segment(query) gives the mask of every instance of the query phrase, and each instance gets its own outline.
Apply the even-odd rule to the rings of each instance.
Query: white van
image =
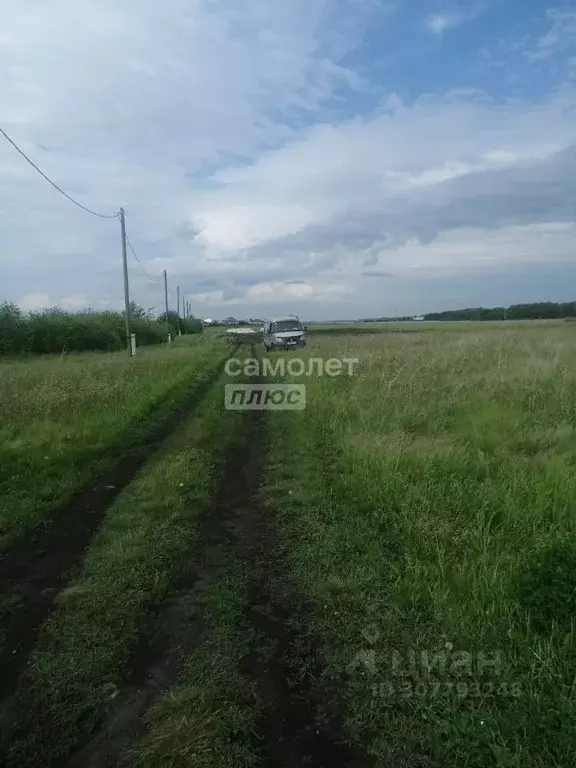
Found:
[[[263,342],[266,350],[279,349],[286,349],[306,346],[306,328],[296,316],[277,318],[266,322],[263,327]]]

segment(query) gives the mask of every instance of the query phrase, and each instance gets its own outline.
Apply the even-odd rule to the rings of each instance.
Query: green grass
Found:
[[[282,556],[278,573],[267,573],[275,595],[302,598],[287,620],[298,647],[319,649],[324,667],[302,670],[342,713],[346,735],[364,746],[376,766],[402,768],[568,768],[573,764],[576,660],[576,337],[571,323],[438,323],[433,330],[358,336],[311,336],[305,356],[359,359],[352,377],[310,376],[296,380],[307,385],[307,410],[267,414],[268,452],[262,479],[262,502]],[[118,690],[122,691],[127,667],[150,606],[165,603],[176,590],[181,572],[200,563],[198,553],[214,546],[201,541],[200,516],[210,506],[243,415],[222,410],[222,381],[196,414],[118,498],[42,635],[29,667],[14,715],[20,740],[12,746],[10,768],[46,765],[62,758],[96,728]],[[262,562],[242,562],[242,544],[235,549],[220,542],[201,592],[202,634],[187,649],[179,679],[160,695],[146,716],[147,732],[132,757],[138,768],[189,766],[208,768],[257,765],[258,724],[263,713],[260,689],[242,673],[243,659],[265,641],[247,619],[247,602]],[[224,348],[205,339],[203,350],[168,350],[144,359],[137,392],[146,391],[149,404],[170,375],[182,382],[171,353],[193,373],[201,358],[212,362]],[[81,397],[75,417],[52,395],[53,434],[99,417]],[[125,362],[107,355],[106,387],[118,365],[119,392],[130,391]],[[98,409],[108,429],[91,427],[93,435],[110,435],[115,395],[105,395]],[[31,442],[42,410],[38,404],[21,430]],[[79,372],[71,389],[71,404],[83,376]],[[42,361],[46,371],[58,370],[59,361]],[[63,365],[95,366],[80,358]]]
[[[139,748],[134,765],[143,768],[249,768],[259,763],[250,744],[261,705],[253,687],[249,686],[240,671],[241,660],[250,650],[250,633],[243,627],[247,577],[246,568],[230,554],[222,557],[222,573],[207,589],[203,599],[204,635],[202,642],[188,656],[186,664],[178,682],[157,701],[147,717],[149,732]]]
[[[383,333],[415,333],[430,332],[441,333],[450,332],[463,333],[470,332],[477,333],[482,326],[487,329],[516,330],[528,326],[532,329],[540,327],[564,326],[565,320],[537,320],[525,321],[521,320],[497,321],[486,321],[480,322],[467,320],[455,321],[391,321],[383,322],[309,323],[308,328],[308,334],[314,336],[350,336]]]
[[[572,765],[575,718],[576,643],[574,639],[576,499],[576,339],[569,324],[526,324],[522,327],[475,326],[464,334],[432,333],[312,341],[307,353],[313,357],[358,357],[355,377],[307,377],[307,411],[273,415],[270,463],[266,479],[268,503],[280,522],[289,555],[291,577],[314,608],[313,616],[300,616],[300,632],[313,635],[324,649],[327,683],[338,685],[349,734],[366,745],[378,765],[531,768]],[[436,668],[426,667],[436,653]]]
[[[225,346],[214,340],[209,341],[200,336],[182,337],[171,347],[143,349],[131,362],[124,353],[83,354],[65,357],[45,357],[26,362],[0,361],[0,399],[2,403],[2,419],[0,426],[0,549],[4,549],[39,526],[50,523],[50,513],[77,489],[129,450],[131,443],[139,439],[152,423],[176,403],[191,381],[212,369],[226,352]]]
[[[45,627],[24,677],[24,685],[13,707],[15,740],[7,763],[12,766],[44,766],[64,757],[92,732],[104,715],[113,695],[122,689],[125,671],[148,609],[165,601],[177,587],[180,577],[189,571],[198,543],[199,521],[218,485],[221,464],[236,428],[238,414],[223,412],[223,381],[208,396],[197,413],[170,441],[158,456],[145,467],[109,510],[104,526],[93,541],[85,562],[68,587],[57,598],[57,609]]]

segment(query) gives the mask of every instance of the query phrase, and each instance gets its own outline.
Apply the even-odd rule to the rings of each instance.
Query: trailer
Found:
[[[261,341],[262,337],[262,331],[248,327],[239,327],[237,328],[233,328],[227,329],[226,334],[229,344],[233,345],[250,344],[255,344]]]

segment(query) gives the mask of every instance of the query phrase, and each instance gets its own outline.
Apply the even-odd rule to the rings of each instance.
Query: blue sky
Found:
[[[148,272],[155,277],[167,268],[172,286],[179,284],[199,316],[300,314],[311,319],[417,313],[459,306],[573,298],[576,254],[576,14],[573,4],[509,0],[381,0],[149,0],[87,0],[83,3],[4,0],[0,42],[0,65],[4,80],[0,124],[57,182],[88,206],[107,213],[126,207],[129,236]],[[89,217],[58,196],[5,142],[0,145],[0,299],[16,300],[24,308],[57,305],[68,308],[120,306],[123,299],[118,224]],[[142,305],[162,307],[162,283],[148,280],[133,260],[130,266],[132,297]]]

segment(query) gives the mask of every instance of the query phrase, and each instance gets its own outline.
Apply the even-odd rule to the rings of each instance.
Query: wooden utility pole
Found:
[[[167,341],[169,341],[169,319],[168,314],[169,310],[168,299],[168,290],[167,275],[167,271],[165,270],[163,271],[164,279],[165,303],[165,315],[166,327]]]
[[[126,344],[129,357],[132,357],[129,314],[130,310],[129,284],[128,277],[127,255],[126,240],[125,213],[123,207],[121,208],[119,213],[121,228],[122,249],[123,269],[124,292],[125,304],[125,322]]]

